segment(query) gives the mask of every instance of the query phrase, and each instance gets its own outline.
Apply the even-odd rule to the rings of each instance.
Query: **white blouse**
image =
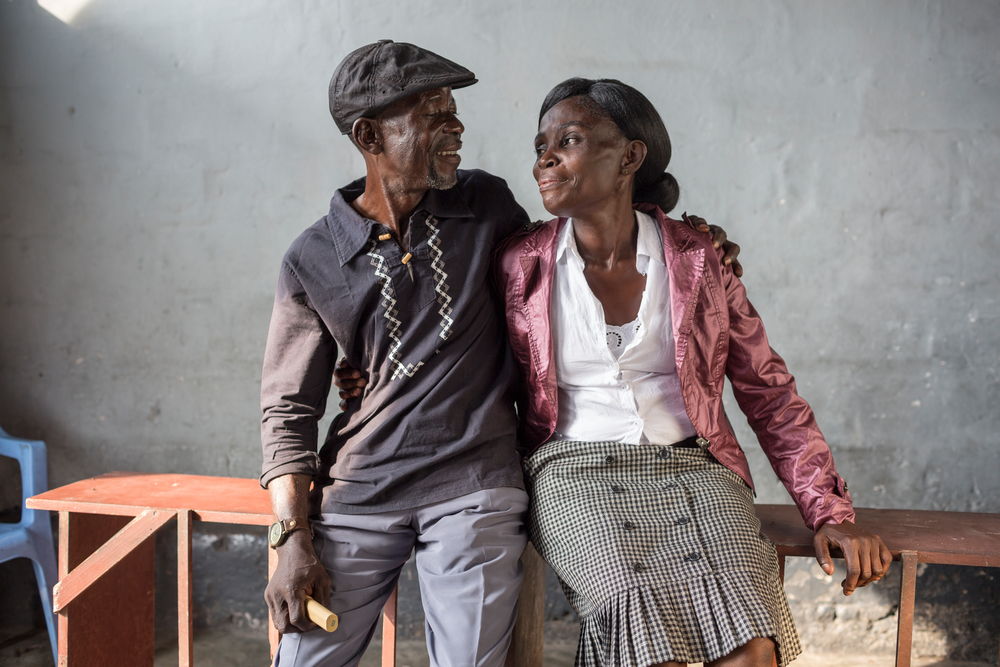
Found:
[[[551,312],[552,329],[559,396],[559,413],[555,438],[589,441],[671,444],[696,434],[684,408],[676,367],[670,321],[668,281],[660,232],[650,215],[637,211],[638,230],[636,268],[647,277],[637,320],[617,327],[606,324],[603,308],[591,290],[584,275],[584,263],[576,245],[573,222],[569,220],[562,231],[558,243]]]

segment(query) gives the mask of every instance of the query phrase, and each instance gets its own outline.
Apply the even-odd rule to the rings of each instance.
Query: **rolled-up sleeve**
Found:
[[[318,466],[318,423],[323,415],[330,389],[337,351],[336,343],[312,305],[287,258],[281,268],[267,340],[261,382],[261,433],[263,460],[260,482],[265,489],[272,479],[287,474],[316,475]]]
[[[730,323],[728,356],[726,372],[731,381],[735,398],[745,414],[774,470],[794,500],[808,527],[815,530],[827,522],[837,523],[856,518],[846,484],[836,471],[831,451],[817,424],[811,407],[797,392],[795,382],[784,361],[770,346],[762,321],[747,296],[742,283],[727,266],[723,271],[723,281],[727,297]]]

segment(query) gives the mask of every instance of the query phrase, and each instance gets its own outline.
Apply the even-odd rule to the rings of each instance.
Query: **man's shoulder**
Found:
[[[500,177],[480,169],[458,170],[456,185],[454,189],[471,209],[481,214],[505,214],[507,208],[519,207],[506,181]]]
[[[289,268],[296,269],[317,253],[325,253],[334,250],[332,237],[330,232],[328,216],[323,216],[301,232],[290,244],[284,256],[283,261]]]
[[[457,172],[457,182],[456,187],[463,189],[475,188],[500,189],[510,191],[505,179],[481,169],[459,169]]]

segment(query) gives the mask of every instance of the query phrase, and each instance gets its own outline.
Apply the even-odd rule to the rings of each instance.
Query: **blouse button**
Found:
[[[609,465],[615,463],[616,459],[615,456],[611,455],[607,455],[604,460],[605,463]]]

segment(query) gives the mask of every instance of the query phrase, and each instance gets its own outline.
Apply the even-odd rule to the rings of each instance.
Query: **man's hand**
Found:
[[[309,620],[305,610],[305,596],[309,595],[325,606],[329,604],[331,585],[328,573],[316,556],[309,530],[297,530],[289,535],[285,542],[278,548],[278,565],[265,590],[265,599],[277,630],[282,633],[307,631],[318,627]]]
[[[721,260],[724,265],[730,265],[735,275],[740,278],[743,274],[743,268],[737,258],[741,250],[738,244],[728,241],[726,231],[719,226],[711,225],[704,219],[698,216],[684,213],[683,219],[696,230],[711,234],[714,249],[720,250]]]
[[[337,387],[339,391],[339,396],[341,400],[339,406],[342,411],[346,409],[348,399],[360,397],[363,393],[363,389],[367,384],[367,379],[360,370],[354,368],[348,365],[346,358],[342,358],[339,362],[334,372],[334,383]]]
[[[309,595],[325,606],[328,605],[331,588],[329,575],[315,554],[311,532],[305,525],[287,534],[285,541],[277,548],[278,564],[265,589],[265,599],[277,630],[283,633],[309,630],[317,627],[308,619],[305,609],[305,596]],[[268,487],[274,518],[283,520],[294,518],[302,520],[308,515],[308,498],[312,477],[304,474],[285,474],[269,481]]]
[[[815,532],[813,543],[817,560],[821,568],[829,575],[833,575],[834,567],[830,553],[830,546],[840,548],[846,562],[847,577],[842,581],[843,595],[851,595],[855,589],[881,579],[887,572],[892,561],[892,554],[881,538],[858,527],[853,522],[845,521],[839,524],[827,523]]]

